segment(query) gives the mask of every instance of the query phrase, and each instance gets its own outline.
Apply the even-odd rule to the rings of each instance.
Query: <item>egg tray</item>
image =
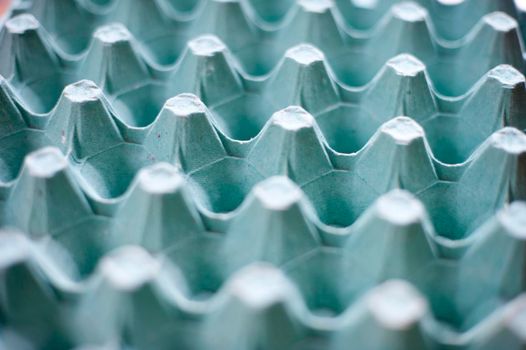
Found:
[[[239,65],[235,55],[215,36],[205,35],[190,40],[178,62],[170,67],[152,66],[139,44],[122,24],[111,24],[98,29],[88,51],[75,59],[65,60],[51,43],[46,33],[32,15],[20,15],[7,21],[1,33],[0,46],[4,47],[4,59],[0,59],[0,71],[8,81],[14,92],[7,92],[23,112],[25,121],[32,127],[42,128],[56,109],[65,83],[89,78],[100,87],[111,104],[118,126],[126,141],[140,143],[166,100],[180,93],[195,92],[215,114],[216,123],[226,137],[236,141],[246,141],[255,137],[273,112],[291,105],[300,105],[315,116],[331,148],[338,153],[353,153],[362,148],[378,127],[384,122],[397,115],[408,115],[424,126],[436,157],[445,163],[462,163],[481,142],[500,127],[508,125],[524,130],[526,122],[520,117],[524,110],[524,77],[517,69],[495,60],[496,65],[479,79],[464,95],[453,97],[444,96],[437,92],[436,85],[422,61],[408,54],[401,54],[387,60],[385,64],[367,84],[359,87],[351,87],[344,84],[333,74],[333,70],[323,53],[311,45],[302,44],[288,49],[274,70],[264,77],[248,76]],[[492,16],[505,16],[497,13]]]
[[[139,1],[140,8],[148,10],[143,17],[133,14],[130,8],[137,3],[126,0],[87,0],[74,1],[45,0],[44,2],[31,0],[19,0],[12,8],[12,13],[30,12],[49,19],[48,24],[58,36],[74,36],[78,43],[68,42],[73,40],[65,37],[66,45],[74,52],[85,47],[94,28],[109,18],[120,16],[141,22],[145,22],[147,18],[162,19],[175,24],[182,22],[191,22],[201,15],[201,8],[208,6],[222,6],[234,8],[248,22],[262,31],[271,31],[282,27],[284,21],[289,21],[303,7],[312,12],[325,12],[328,8],[341,30],[357,33],[370,31],[384,20],[391,7],[403,1],[397,0],[373,1],[369,0],[337,1],[258,0],[224,1],[231,4],[212,4],[206,0],[156,0],[152,2]],[[429,24],[437,38],[448,41],[454,41],[464,38],[483,16],[492,12],[500,11],[520,18],[525,6],[514,0],[495,1],[487,0],[478,1],[446,0],[418,0],[414,2],[429,11]],[[70,13],[71,18],[58,21],[54,13]],[[158,28],[152,29],[152,33],[159,33],[164,21],[150,21]],[[67,24],[75,27],[75,34],[66,30]]]
[[[187,280],[188,300],[205,298],[233,280],[232,275],[242,267],[262,260],[282,269],[300,290],[311,313],[328,312],[339,315],[354,307],[362,295],[379,283],[392,278],[401,278],[414,284],[427,297],[436,325],[424,333],[430,348],[444,346],[458,338],[464,339],[458,348],[467,348],[477,342],[469,337],[493,313],[501,314],[500,304],[517,296],[523,289],[524,230],[525,204],[516,202],[462,239],[451,239],[435,232],[422,204],[406,190],[395,189],[377,199],[362,178],[354,173],[368,168],[368,158],[377,159],[387,154],[378,150],[392,149],[395,154],[427,154],[422,130],[410,118],[400,117],[390,121],[376,134],[366,152],[360,152],[352,171],[332,170],[300,187],[286,177],[272,176],[256,185],[235,211],[221,212],[210,204],[215,197],[218,205],[224,205],[247,179],[255,180],[241,170],[258,167],[238,158],[224,157],[203,168],[213,171],[184,174],[182,169],[168,163],[158,163],[142,169],[123,196],[106,200],[93,197],[74,159],[68,160],[57,147],[42,148],[26,156],[20,175],[5,188],[5,224],[24,229],[47,258],[59,259],[50,270],[57,275],[34,284],[57,290],[49,295],[59,309],[66,308],[76,316],[86,291],[72,286],[89,285],[97,280],[96,265],[117,247],[139,245],[179,266]],[[448,196],[468,202],[476,220],[481,221],[509,200],[501,193],[514,189],[523,194],[525,181],[512,175],[524,173],[525,136],[515,129],[509,128],[495,132],[468,163],[459,182],[435,181],[422,186],[437,193],[428,206],[436,205],[439,218]],[[4,316],[8,323],[44,348],[60,348],[83,341],[109,342],[126,330],[118,326],[101,338],[82,329],[63,330],[63,324],[71,324],[72,314],[53,311],[46,315],[60,315],[55,323],[49,323],[50,316],[37,317],[32,311],[42,303],[22,294],[20,288],[32,290],[31,284],[20,277],[9,277],[13,261],[7,260],[4,269],[4,285],[13,287],[4,290]],[[321,151],[319,140],[308,135],[316,135],[314,118],[297,107],[289,107],[273,116],[267,128],[287,137],[292,150],[308,150],[312,162],[315,147],[298,141],[315,139]],[[174,119],[185,122],[208,121],[204,107],[194,95],[181,95],[169,101]],[[157,344],[155,340],[129,340],[139,348],[169,348],[177,344],[184,348],[207,348],[204,344],[195,343],[168,332],[171,336]],[[317,207],[332,215],[339,214],[347,220],[354,212],[365,211],[350,226],[326,224],[317,212]],[[292,340],[277,338],[285,348],[297,343],[299,348],[309,348],[311,342],[300,336]],[[407,183],[407,169],[393,168],[395,183]],[[486,197],[470,202],[474,184],[486,188]],[[108,306],[95,294],[88,309]],[[3,247],[14,254],[20,249],[9,238]],[[248,163],[225,175],[231,161]],[[70,299],[59,295],[71,292],[70,287],[78,294]],[[35,326],[35,319],[44,320],[49,327]],[[449,212],[457,211],[460,203],[449,199],[453,207]],[[46,268],[47,262],[38,261],[34,268]],[[450,327],[460,334],[441,334]],[[12,299],[20,297],[32,303],[17,303]],[[327,340],[320,340],[319,348],[327,348]],[[273,165],[291,163],[277,158]],[[94,214],[99,206],[107,216]],[[333,316],[322,317],[323,322],[332,322]],[[492,192],[489,185],[500,179]],[[330,328],[331,340],[338,331]],[[266,348],[280,348],[276,345],[260,345]],[[95,312],[94,317],[111,318]],[[245,341],[265,341],[251,337]],[[296,154],[299,159],[307,159],[306,155]],[[224,349],[236,348],[229,342]],[[118,168],[118,157],[111,162]],[[253,293],[262,293],[256,285]],[[28,317],[18,321],[20,313]],[[306,169],[301,163],[295,169]],[[453,221],[449,215],[446,227]],[[28,306],[27,314],[20,305]],[[427,157],[431,170],[433,162]],[[43,277],[35,272],[35,279]]]
[[[204,34],[214,34],[231,49],[246,75],[261,76],[270,72],[288,49],[302,43],[309,43],[322,50],[339,80],[346,85],[359,86],[367,84],[389,59],[401,53],[408,53],[417,57],[426,65],[433,80],[435,89],[446,96],[456,96],[464,93],[489,70],[500,64],[509,64],[524,71],[523,47],[519,27],[511,15],[520,16],[511,0],[495,1],[491,0],[465,1],[460,6],[450,6],[436,0],[421,0],[422,4],[411,2],[383,1],[363,12],[381,12],[382,16],[368,25],[358,25],[359,29],[348,26],[345,17],[365,18],[351,1],[308,0],[294,1],[227,0],[186,1],[148,0],[135,1],[127,0],[103,1],[106,5],[89,0],[46,0],[34,2],[24,2],[24,11],[17,10],[12,13],[29,12],[42,22],[47,34],[46,49],[49,55],[36,72],[30,72],[32,84],[24,85],[30,95],[32,90],[37,97],[32,106],[38,112],[50,110],[64,85],[78,80],[78,71],[83,75],[90,70],[86,67],[79,68],[74,62],[81,61],[89,47],[93,45],[92,35],[102,25],[121,22],[136,38],[145,59],[153,69],[164,71],[176,63],[188,40]],[[278,11],[282,6],[287,14],[275,24],[265,22],[260,18],[265,11]],[[7,51],[5,59],[25,59],[13,49]],[[13,70],[1,68],[0,73],[5,77],[11,77]],[[441,34],[437,27],[443,32],[452,31],[457,34]],[[18,24],[13,26],[15,31],[21,31]],[[22,62],[19,67],[30,67]]]
[[[297,2],[229,1],[54,1],[18,2],[0,32],[0,225],[10,229],[0,236],[0,347],[50,349],[92,346],[105,348],[176,349],[520,349],[525,344],[524,259],[526,176],[526,106],[521,37],[514,16],[521,17],[509,1],[467,1],[453,7],[437,1],[366,6],[357,2],[301,1]]]
[[[26,234],[7,232],[0,234],[3,314],[10,328],[2,330],[7,348],[19,348],[27,342],[20,334],[28,337],[41,348],[68,348],[76,344],[92,344],[115,350],[124,344],[139,349],[349,349],[494,349],[503,346],[507,349],[522,349],[524,344],[525,295],[521,294],[524,284],[525,202],[514,203],[483,224],[470,238],[469,248],[461,258],[446,260],[438,258],[436,237],[423,205],[407,191],[396,189],[382,196],[369,207],[341,238],[339,246],[322,245],[316,227],[316,215],[301,189],[287,177],[271,177],[256,185],[239,210],[225,234],[207,233],[190,196],[183,175],[172,165],[162,163],[141,170],[120,215],[114,219],[126,224],[118,234],[97,237],[87,232],[30,240]],[[57,149],[46,148],[26,158],[27,168],[46,176],[46,182],[68,179],[66,161]],[[95,244],[100,246],[103,241],[119,241],[118,248],[103,256],[92,274],[85,279],[77,269]],[[194,292],[195,283],[210,283],[215,274],[230,276],[218,290]],[[142,247],[129,242],[144,244],[147,250],[156,242],[162,242],[165,250],[152,256]],[[444,318],[464,317],[464,325],[455,328]],[[337,302],[346,305],[336,312]],[[130,215],[143,215],[129,221]],[[51,194],[57,189],[46,186]]]

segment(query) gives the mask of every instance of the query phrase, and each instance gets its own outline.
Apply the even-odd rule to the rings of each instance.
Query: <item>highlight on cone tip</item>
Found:
[[[427,312],[428,305],[426,301],[413,286],[402,280],[390,280],[369,291],[366,296],[366,303],[370,311],[381,325],[389,329],[400,330],[406,330],[410,328],[421,319]]]
[[[422,127],[416,122],[410,118],[403,116],[399,116],[383,124],[380,129],[382,132],[387,134],[397,141],[397,143],[406,145],[411,143],[413,140],[424,137],[424,131]]]
[[[514,154],[521,154],[526,152],[526,135],[517,129],[512,127],[505,127],[492,134],[489,141],[495,147],[503,150],[509,153]]]
[[[414,77],[418,75],[419,73],[424,72],[426,68],[424,64],[418,59],[412,55],[408,54],[401,54],[387,61],[386,65],[391,68],[395,70],[398,75],[405,76]]]
[[[145,283],[155,277],[160,269],[161,265],[160,261],[153,257],[141,247],[137,246],[123,246],[111,252],[107,255],[103,257],[100,263],[100,267],[101,272],[112,284],[115,288],[125,290],[132,290]]]
[[[212,56],[217,53],[225,50],[226,48],[225,44],[215,35],[203,35],[189,41],[188,46],[194,54],[201,56]]]
[[[57,173],[66,169],[68,165],[68,163],[66,159],[59,149],[54,147],[46,147],[29,154],[25,159],[25,165],[26,165],[30,175],[42,178],[47,178],[51,177]]]
[[[380,0],[350,0],[354,5],[354,6],[365,9],[372,9],[376,8]]]
[[[525,83],[525,76],[512,66],[510,65],[504,64],[498,66],[494,68],[488,73],[488,77],[491,77],[496,79],[502,84],[506,86],[513,87],[517,85]]]
[[[330,9],[333,5],[333,0],[298,0],[298,4],[307,11],[309,12],[318,13],[323,13]]]
[[[285,210],[295,203],[297,203],[302,197],[302,191],[298,186],[287,177],[283,176],[273,176],[259,183],[255,186],[253,191],[256,198],[258,198],[268,209],[275,210]]]
[[[497,11],[499,12],[494,12],[487,15],[483,17],[484,22],[491,26],[494,29],[501,32],[508,32],[512,30],[517,28],[518,25],[515,19],[511,17],[507,14],[503,12]]]
[[[143,189],[150,193],[161,194],[173,192],[179,188],[184,184],[184,179],[177,168],[170,164],[166,163],[158,163],[151,166],[141,169],[138,176],[138,181]]]
[[[111,23],[98,28],[94,33],[94,37],[100,40],[105,43],[110,44],[114,44],[119,42],[128,41],[132,38],[132,35],[124,25],[120,23]]]
[[[285,57],[289,58],[303,65],[309,65],[315,62],[324,61],[324,54],[316,47],[309,44],[301,44],[288,49],[285,54]]]
[[[418,4],[414,2],[403,2],[393,5],[392,10],[394,15],[399,18],[405,21],[410,22],[417,22],[425,20],[427,14],[427,10]]]
[[[518,8],[518,9],[522,11],[526,11],[526,0],[515,0],[515,4]]]
[[[451,5],[453,6],[461,4],[467,0],[436,0],[440,3],[446,5]]]
[[[193,114],[200,114],[206,112],[206,107],[200,99],[193,94],[185,93],[176,96],[167,100],[165,104],[165,107],[176,115],[181,117],[185,117],[190,116]]]
[[[102,96],[102,92],[98,86],[92,81],[88,80],[82,80],[75,83],[66,86],[64,90],[63,95],[73,102],[82,102],[93,101],[97,100]]]
[[[290,106],[277,112],[273,115],[271,119],[273,124],[281,127],[284,129],[292,131],[297,131],[301,129],[313,127],[315,122],[313,116],[301,107],[297,106]]]
[[[400,190],[393,190],[382,196],[377,199],[375,206],[378,213],[381,217],[387,220],[391,223],[402,226],[409,225],[421,221],[425,214],[425,210],[421,202],[410,193],[404,190]]]
[[[497,215],[498,218],[502,225],[513,235],[519,239],[526,240],[526,202],[517,202],[519,201],[511,203],[507,208],[502,209]]]
[[[22,34],[28,31],[35,30],[39,28],[40,24],[34,16],[30,14],[20,14],[7,20],[5,23],[6,28],[13,34]]]
[[[12,265],[17,263],[21,261],[29,256],[31,252],[31,248],[30,243],[27,237],[22,233],[16,231],[8,230],[2,230],[0,233],[0,268],[4,268]]]
[[[255,308],[261,309],[287,298],[292,288],[291,283],[279,269],[268,263],[254,263],[237,271],[227,282],[226,289],[229,294],[237,296],[247,304]]]

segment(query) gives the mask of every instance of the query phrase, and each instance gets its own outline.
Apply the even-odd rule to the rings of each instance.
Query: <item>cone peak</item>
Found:
[[[125,41],[129,41],[132,37],[131,33],[128,30],[123,24],[119,23],[110,23],[112,24],[105,25],[99,28],[95,31],[94,36],[101,41],[108,44],[112,44]]]
[[[202,35],[188,42],[188,46],[192,51],[195,55],[204,56],[212,56],[217,53],[224,51],[226,48],[225,44],[215,35]]]
[[[138,176],[142,186],[152,192],[157,192],[162,193],[172,191],[179,187],[183,183],[183,179],[176,168],[167,163],[160,163],[141,170]]]
[[[436,0],[440,3],[444,5],[451,6],[459,5],[460,4],[464,2],[466,0]]]
[[[181,117],[185,117],[189,116],[193,114],[200,114],[206,112],[206,108],[202,101],[194,94],[185,93],[169,99],[164,106],[176,115]]]
[[[393,6],[392,10],[394,15],[402,20],[409,22],[417,22],[425,20],[427,14],[427,10],[418,4],[414,2],[403,2],[397,4]]]
[[[412,55],[406,54],[401,54],[391,59],[387,62],[387,66],[388,66],[394,69],[398,75],[405,76],[414,77],[420,73],[425,71],[425,65],[418,59]]]
[[[233,294],[237,296],[248,304],[256,308],[264,308],[269,306],[276,302],[284,299],[288,293],[291,284],[279,269],[270,264],[264,263],[256,263],[242,269],[233,276],[229,282],[227,289]]]
[[[525,76],[521,73],[511,65],[504,64],[498,66],[494,68],[488,73],[488,77],[494,78],[498,80],[501,84],[512,87],[525,82]]]
[[[159,163],[139,171],[138,180],[142,188],[151,193],[156,193],[160,194],[169,192],[173,192],[179,188],[184,183],[184,179],[179,172],[177,168],[167,163]]]
[[[284,176],[274,176],[256,185],[254,189],[254,194],[267,208],[275,210],[282,210],[286,209],[301,199],[302,193],[299,187],[288,178]]]
[[[376,208],[379,215],[393,224],[402,225],[408,225],[420,221],[425,214],[425,210],[421,202],[408,192],[403,190],[394,190],[379,198],[376,203]]]
[[[526,136],[520,131],[514,128],[510,127],[506,127],[498,131],[491,135],[490,139],[492,144],[497,148],[501,149],[507,152],[514,154],[520,154],[526,151]]]
[[[30,14],[20,14],[6,21],[5,26],[11,33],[16,34],[22,34],[28,31],[35,30],[39,28],[40,24],[34,16]]]
[[[278,125],[284,129],[292,131],[296,131],[305,128],[311,128],[314,124],[314,118],[306,111],[302,108],[298,106],[289,106],[284,109],[277,112],[272,116],[272,124]]]
[[[501,223],[509,232],[515,236],[520,239],[526,239],[526,202],[513,202],[510,206],[498,213],[498,217]]]
[[[420,125],[410,118],[403,116],[399,116],[389,121],[382,125],[381,131],[388,134],[400,144],[410,144],[413,140],[424,137],[424,131]]]
[[[503,32],[508,32],[518,27],[518,25],[515,19],[514,19],[507,14],[503,12],[494,12],[487,15],[483,18],[484,22],[491,26],[495,30]]]
[[[298,3],[301,7],[303,7],[307,12],[323,13],[325,12],[333,6],[333,0],[299,0]]]
[[[379,2],[379,0],[351,0],[354,6],[365,9],[375,9]]]
[[[64,96],[73,102],[82,102],[95,101],[99,99],[102,95],[102,93],[98,86],[93,82],[89,80],[82,80],[75,83],[69,85],[65,87],[64,92]]]
[[[155,277],[160,268],[160,263],[142,248],[137,246],[124,246],[114,251],[102,259],[100,268],[103,274],[113,283],[116,288],[127,290],[131,290],[136,288],[152,278]]]
[[[26,258],[31,253],[30,248],[30,242],[24,234],[14,231],[2,231],[0,234],[0,268],[8,266],[18,262]]]
[[[315,62],[319,62],[324,60],[324,54],[320,50],[313,46],[308,44],[301,44],[287,50],[285,56],[303,65],[309,65]]]
[[[68,163],[66,159],[60,151],[60,150],[54,147],[45,147],[34,152],[28,155],[25,160],[25,164],[29,172],[33,176],[47,178],[51,177],[57,173],[67,168]]]
[[[408,329],[422,318],[427,311],[427,303],[411,285],[402,280],[392,280],[386,282],[372,290],[366,297],[366,302],[375,319],[388,329],[403,330]]]

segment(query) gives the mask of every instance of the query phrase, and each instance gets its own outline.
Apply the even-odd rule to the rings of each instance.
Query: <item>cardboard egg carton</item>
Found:
[[[526,207],[526,100],[522,39],[516,18],[524,16],[511,1],[468,1],[424,0],[416,2],[379,1],[141,0],[18,1],[0,29],[0,229],[0,349],[394,349],[521,349],[525,345],[524,250]]]
[[[130,242],[101,256],[92,274],[84,275],[78,269],[79,253],[88,247],[75,236],[76,249],[66,245],[62,235],[31,241],[26,234],[7,232],[0,233],[3,320],[7,321],[3,339],[7,348],[30,342],[38,348],[67,348],[90,345],[99,348],[170,349],[175,346],[187,349],[250,349],[260,347],[271,349],[342,349],[367,347],[374,349],[433,349],[438,348],[491,349],[505,344],[510,350],[524,347],[523,320],[526,305],[522,295],[526,204],[518,202],[499,212],[472,235],[469,249],[461,259],[444,261],[438,257],[432,227],[422,204],[407,192],[396,190],[381,197],[357,220],[349,234],[342,235],[343,245],[330,249],[322,244],[309,215],[308,205],[301,190],[286,177],[272,177],[257,185],[224,236],[214,238],[203,230],[181,186],[183,180],[174,173],[164,182],[151,181],[152,171],[168,173],[172,167],[161,165],[141,174],[144,189],[159,195],[162,187],[168,193],[155,201],[170,203],[179,215],[177,235],[166,237],[151,229],[147,237],[138,235],[140,222],[115,236]],[[226,279],[216,291],[195,293],[196,280],[209,280],[213,267]],[[154,256],[142,247],[145,237],[150,242],[170,240],[173,246]],[[215,248],[208,266],[188,266],[191,255],[204,257],[214,239]],[[149,228],[154,229],[160,222],[148,221]],[[256,229],[247,231],[247,219]],[[180,240],[179,247],[173,245],[174,240]],[[291,228],[298,234],[291,238]],[[181,266],[173,263],[182,258]]]
[[[360,186],[348,189],[342,185],[345,177],[337,178],[341,186],[332,186],[309,198],[308,189],[283,176],[272,176],[255,184],[241,204],[231,212],[216,212],[210,205],[216,185],[233,194],[239,189],[223,175],[224,164],[214,169],[222,180],[207,189],[200,180],[213,181],[212,174],[199,178],[167,163],[158,163],[140,170],[126,193],[114,200],[111,216],[94,215],[88,192],[83,191],[81,179],[58,149],[47,147],[27,155],[20,176],[12,185],[5,203],[6,224],[26,230],[25,234],[4,234],[6,288],[2,298],[7,323],[41,346],[59,346],[87,343],[104,344],[117,340],[142,348],[161,346],[152,339],[132,340],[119,339],[122,334],[128,334],[127,322],[139,321],[127,314],[115,320],[123,312],[130,312],[128,303],[121,304],[121,295],[109,300],[89,288],[109,272],[112,288],[136,291],[148,279],[165,278],[153,260],[160,259],[179,267],[177,280],[184,279],[184,304],[207,299],[200,307],[202,320],[195,326],[205,334],[199,337],[185,327],[182,333],[157,334],[168,348],[175,342],[190,348],[206,348],[206,344],[183,339],[193,336],[215,342],[226,341],[225,349],[234,346],[227,340],[217,340],[213,332],[205,329],[215,300],[222,298],[221,290],[235,281],[240,270],[262,262],[272,265],[277,274],[286,274],[295,289],[291,303],[303,304],[300,315],[290,316],[302,324],[312,317],[324,316],[309,330],[301,328],[300,334],[268,336],[272,326],[259,338],[243,328],[244,346],[287,347],[297,344],[301,348],[344,348],[346,336],[354,338],[363,326],[375,335],[373,325],[335,327],[339,322],[360,309],[360,300],[385,280],[402,279],[418,288],[433,322],[410,345],[443,346],[460,340],[466,348],[494,335],[473,335],[494,313],[501,314],[500,305],[511,301],[523,291],[524,223],[526,208],[524,202],[514,202],[486,220],[463,239],[450,239],[437,232],[422,202],[405,190],[393,189],[370,203],[357,202],[365,209],[350,226],[323,223],[317,209],[340,199],[347,190],[358,195]],[[57,316],[56,323],[49,323],[50,316],[36,317],[46,321],[34,331],[34,305],[48,304],[34,299],[21,310],[13,298],[29,298],[20,293],[19,286],[30,283],[8,271],[19,271],[12,263],[31,261],[33,284],[56,291],[45,296],[59,311],[45,311]],[[249,277],[254,295],[246,302],[266,305],[265,288],[259,285],[259,277]],[[126,257],[115,266],[105,262],[129,249],[139,255],[136,265]],[[502,150],[489,146],[483,154],[492,155],[510,166],[515,155],[506,157]],[[149,325],[155,329],[178,327],[173,319],[155,319],[159,324]],[[241,321],[235,313],[231,322],[255,326],[263,321]],[[160,282],[166,293],[177,293],[170,281]],[[134,316],[140,320],[153,304],[148,302]],[[389,336],[388,340],[379,340],[378,349],[397,342]],[[87,326],[92,322],[90,316],[100,318],[100,328]],[[277,293],[275,283],[268,282],[269,294]],[[508,136],[505,130],[495,134],[497,139]],[[393,323],[405,311],[396,309]],[[215,205],[226,205],[224,194]],[[503,326],[500,321],[495,332],[500,333]],[[525,137],[517,132],[511,132],[514,137]],[[11,260],[11,254],[24,257]],[[226,163],[224,158],[212,164]],[[443,198],[434,201],[444,205]],[[389,309],[391,301],[383,301]],[[73,323],[77,316],[81,325]],[[347,175],[339,169],[336,174]],[[338,214],[334,206],[331,214]],[[20,321],[19,315],[28,315]]]
[[[346,86],[336,76],[324,53],[311,45],[302,44],[289,48],[271,73],[263,77],[248,76],[239,65],[235,55],[216,36],[206,35],[197,37],[189,41],[177,64],[170,67],[151,66],[129,31],[118,23],[97,29],[91,46],[84,55],[66,60],[57,53],[32,15],[20,15],[8,21],[3,29],[4,52],[9,55],[0,66],[0,71],[7,80],[2,86],[7,99],[12,99],[29,126],[42,129],[55,114],[60,114],[67,97],[72,94],[66,87],[85,79],[93,81],[102,92],[92,92],[96,95],[104,95],[111,105],[109,109],[117,126],[127,142],[140,143],[155,120],[166,100],[180,93],[195,93],[214,112],[217,126],[227,139],[246,141],[255,137],[275,111],[291,105],[300,105],[316,118],[331,148],[338,153],[352,153],[361,149],[381,124],[396,116],[407,115],[422,124],[439,159],[447,163],[459,163],[465,160],[485,138],[502,126],[512,126],[522,130],[526,128],[524,117],[524,76],[515,68],[509,65],[493,65],[463,96],[446,97],[436,91],[436,84],[423,62],[408,54],[402,54],[389,58],[366,85],[355,87]],[[448,140],[443,140],[443,130],[448,130]],[[24,60],[30,58],[33,63],[25,65]]]
[[[298,1],[274,1],[275,5],[257,0],[247,1],[227,1],[215,0],[179,2],[161,0],[151,1],[118,0],[98,5],[94,2],[73,0],[66,3],[50,0],[24,3],[28,8],[13,13],[32,13],[43,25],[51,43],[55,46],[59,60],[71,61],[82,56],[94,43],[93,35],[102,26],[117,22],[124,25],[140,44],[144,57],[154,66],[169,67],[178,61],[188,41],[200,35],[213,34],[229,47],[246,74],[260,76],[270,72],[289,48],[304,43],[314,45],[324,52],[338,80],[347,85],[360,86],[370,81],[387,60],[401,53],[411,53],[426,65],[438,91],[447,96],[456,96],[464,93],[489,70],[500,64],[510,64],[523,71],[524,63],[519,25],[512,16],[519,16],[511,0],[495,1],[465,1],[456,5],[446,4],[440,0],[422,0],[422,2],[368,1],[361,5],[359,1],[306,0]],[[360,7],[366,12],[382,12],[381,18],[362,29],[350,29],[345,19],[346,15],[367,18],[358,11]],[[277,23],[268,23],[260,18],[264,7],[269,10],[283,7],[283,3],[290,3],[290,7]],[[20,26],[6,24],[7,28]]]

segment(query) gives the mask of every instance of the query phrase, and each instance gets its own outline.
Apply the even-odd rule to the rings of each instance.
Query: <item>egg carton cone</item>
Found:
[[[15,0],[0,30],[0,349],[299,349],[470,349],[523,349],[526,345],[526,248],[526,96],[524,52],[524,4],[506,0],[420,0],[415,2],[360,0]]]

